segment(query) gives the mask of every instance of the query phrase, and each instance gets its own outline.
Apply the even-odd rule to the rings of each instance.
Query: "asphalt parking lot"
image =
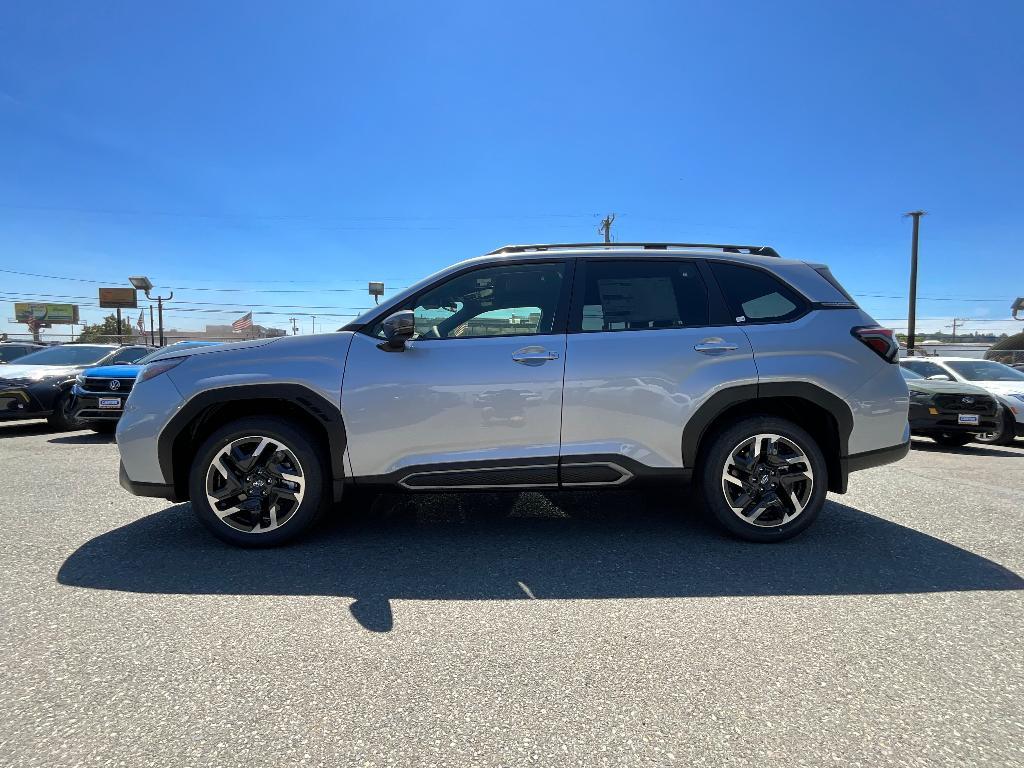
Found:
[[[116,483],[117,451],[110,439],[87,432],[54,433],[28,423],[0,426],[0,461],[4,468],[3,605],[0,756],[2,765],[418,765],[1019,765],[1024,764],[1024,446],[948,451],[922,439],[903,463],[854,475],[848,495],[833,498],[814,528],[791,543],[761,546],[727,539],[665,495],[638,493],[381,497],[351,516],[336,515],[301,545],[270,551],[240,551],[221,545],[197,526],[187,506],[129,496]]]

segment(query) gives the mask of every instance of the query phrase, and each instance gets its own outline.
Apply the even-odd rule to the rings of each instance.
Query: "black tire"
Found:
[[[823,453],[815,440],[804,430],[788,420],[771,416],[754,416],[728,424],[711,435],[706,448],[702,452],[697,474],[699,484],[698,491],[705,508],[726,531],[735,536],[752,542],[777,542],[792,538],[810,526],[823,508],[828,486],[827,469]],[[727,460],[746,443],[746,451],[752,452],[752,440],[758,435],[775,435],[784,439],[773,443],[789,453],[794,445],[807,461],[783,466],[783,456],[749,458],[755,468],[764,468],[749,473],[741,490],[727,483],[722,475],[727,473]],[[748,521],[730,506],[725,485],[742,500],[744,494],[751,498],[755,511],[758,500],[775,499],[758,515],[759,523]],[[785,487],[792,488],[804,506],[797,512],[796,503],[780,498]],[[805,477],[794,485],[787,485],[802,471]],[[747,486],[753,486],[757,491],[752,497]],[[805,470],[809,468],[812,474],[808,477]],[[761,480],[767,474],[769,481]]]
[[[90,422],[85,422],[84,426],[99,434],[115,434],[117,423],[116,421],[92,421]]]
[[[72,402],[73,396],[70,390],[65,390],[57,396],[53,406],[53,411],[47,420],[51,427],[60,430],[65,430],[80,429],[84,428],[84,423],[79,419],[75,418],[71,411]]]
[[[207,438],[197,453],[190,469],[188,487],[192,508],[202,524],[221,540],[240,547],[271,547],[294,541],[308,531],[322,516],[329,497],[326,488],[327,469],[323,459],[325,449],[305,431],[277,418],[250,417],[233,422],[217,430]],[[246,496],[237,495],[225,501],[226,505],[241,498],[240,507],[251,507],[223,517],[216,512],[210,502],[207,492],[211,485],[231,483],[223,470],[215,473],[212,464],[223,450],[235,443],[239,452],[244,454],[248,446],[264,437],[284,448],[285,452],[271,452],[271,458],[283,456],[276,464],[268,462],[279,470],[263,469],[265,473],[276,477],[266,480],[257,476],[261,469],[258,462],[246,471],[243,463],[228,459],[235,473],[235,483]],[[301,497],[297,504],[292,505],[292,500],[285,500],[288,516],[272,529],[269,507],[276,507],[273,497],[265,498],[270,482],[292,486],[280,479],[284,467],[283,473],[300,479]],[[252,528],[244,531],[253,520],[261,520]],[[295,489],[281,487],[285,494]],[[257,527],[265,527],[263,531],[255,532]]]
[[[949,447],[962,447],[975,440],[975,436],[971,434],[943,433],[931,435],[932,439],[938,444]]]
[[[972,441],[984,445],[998,445],[1003,446],[1013,444],[1015,437],[1015,420],[1009,410],[1004,408],[1003,410],[1001,426],[998,432],[990,433],[985,438],[981,435],[973,435]]]

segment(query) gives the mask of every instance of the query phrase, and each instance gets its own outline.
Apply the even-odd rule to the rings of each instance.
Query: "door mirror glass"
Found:
[[[404,349],[406,343],[415,333],[415,320],[414,313],[410,310],[402,310],[389,315],[382,323],[381,328],[385,341],[386,346],[393,350],[399,350]]]

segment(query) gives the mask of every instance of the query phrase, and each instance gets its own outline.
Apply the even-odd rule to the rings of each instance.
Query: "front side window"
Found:
[[[805,303],[795,292],[773,276],[763,270],[741,265],[718,262],[712,262],[711,268],[724,294],[736,323],[781,322],[794,319],[803,313]]]
[[[709,325],[709,305],[706,287],[694,262],[671,260],[646,261],[638,260],[601,260],[586,262],[583,284],[582,315],[578,320],[581,332],[598,332],[679,328]]]
[[[933,362],[921,361],[909,361],[902,364],[907,368],[919,374],[925,378],[933,376],[941,376],[947,379],[951,379],[947,371],[937,364]]]
[[[110,364],[123,363],[131,363],[136,361],[143,357],[147,353],[147,349],[142,347],[130,347],[119,350],[110,360]]]
[[[428,291],[413,301],[414,306],[405,307],[414,311],[416,334],[414,338],[427,339],[470,338],[548,334],[553,333],[565,272],[565,263],[541,263],[537,264],[513,264],[483,268],[457,276]],[[377,337],[383,337],[379,322],[372,332]]]

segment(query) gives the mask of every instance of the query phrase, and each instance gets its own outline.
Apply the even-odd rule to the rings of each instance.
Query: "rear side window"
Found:
[[[694,262],[670,260],[647,261],[637,260],[614,261],[602,259],[585,262],[584,271],[582,317],[577,319],[579,329],[584,332],[598,332],[681,328],[709,325],[709,305],[706,287]]]
[[[765,271],[741,265],[713,262],[710,266],[723,292],[735,321],[739,323],[780,322],[794,319],[804,312],[806,304],[793,290]]]

